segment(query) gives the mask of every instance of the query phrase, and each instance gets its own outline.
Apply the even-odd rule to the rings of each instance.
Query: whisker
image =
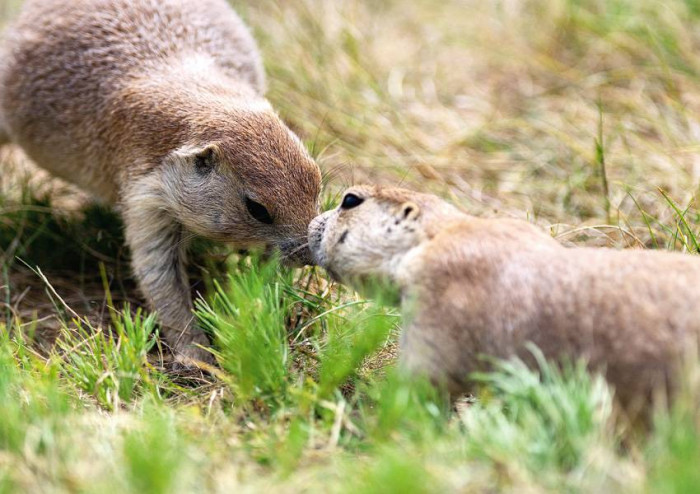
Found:
[[[308,242],[301,245],[290,252],[286,257],[289,257],[307,248],[308,248]]]
[[[273,226],[282,227],[296,227],[300,226],[298,224],[284,223],[278,223]]]
[[[288,237],[289,239],[294,240],[298,240],[307,239],[308,237],[308,235],[300,235],[296,236]]]
[[[193,233],[189,233],[185,235],[184,234],[176,244],[176,247],[179,247],[188,242],[192,239],[198,236],[197,234]]]

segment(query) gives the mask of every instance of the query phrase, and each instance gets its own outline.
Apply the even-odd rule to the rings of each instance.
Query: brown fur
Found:
[[[202,331],[192,325],[191,302],[184,267],[186,238],[190,232],[240,245],[269,244],[279,247],[284,255],[302,262],[309,258],[304,247],[307,224],[317,212],[321,173],[298,139],[282,123],[263,96],[264,79],[257,47],[244,24],[223,0],[30,0],[6,37],[0,77],[0,135],[7,135],[43,168],[92,192],[98,199],[117,204],[122,211],[135,274],[148,301],[159,314],[167,340],[182,358],[208,358],[192,344],[208,344]],[[245,207],[247,197],[264,206],[275,221],[270,225],[255,220]]]
[[[525,343],[534,342],[548,358],[556,360],[586,358],[593,369],[603,371],[623,404],[633,409],[645,401],[656,388],[673,384],[678,365],[684,351],[695,346],[700,332],[700,293],[695,289],[700,279],[700,258],[691,255],[654,251],[621,251],[598,248],[566,248],[529,223],[513,220],[479,219],[462,213],[435,197],[404,190],[366,186],[351,188],[348,192],[364,198],[364,203],[352,209],[330,211],[314,219],[309,230],[310,247],[317,261],[342,280],[352,282],[369,274],[380,275],[401,288],[405,325],[401,341],[401,363],[407,368],[446,383],[454,393],[468,390],[468,375],[487,366],[481,355],[503,358],[518,356],[534,364]]]

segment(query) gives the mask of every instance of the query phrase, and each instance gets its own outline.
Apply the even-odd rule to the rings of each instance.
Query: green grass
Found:
[[[29,335],[3,327],[0,349],[0,391],[2,395],[0,433],[0,485],[9,492],[37,489],[100,492],[118,485],[120,490],[137,492],[220,491],[243,485],[254,490],[265,488],[379,492],[390,491],[430,492],[462,489],[636,491],[644,486],[679,493],[696,484],[700,435],[697,376],[700,366],[689,366],[687,391],[672,410],[658,410],[653,431],[633,434],[613,414],[612,394],[602,378],[589,375],[581,364],[559,368],[547,363],[533,347],[538,367],[534,371],[521,362],[497,362],[492,373],[474,376],[479,383],[478,400],[459,404],[456,412],[440,389],[397,373],[383,358],[393,340],[397,319],[393,309],[366,302],[339,304],[336,299],[310,305],[307,291],[299,289],[318,274],[281,272],[275,262],[243,261],[207,302],[199,303],[198,317],[215,334],[221,371],[217,378],[184,386],[146,360],[154,343],[153,318],[125,309],[112,313],[112,335],[82,319],[63,332],[52,354],[46,357],[34,353]],[[300,308],[316,311],[294,326],[289,321]]]
[[[76,320],[73,328],[65,327],[57,342],[56,349],[60,357],[62,373],[84,392],[94,397],[98,404],[109,410],[117,410],[122,403],[130,403],[136,396],[140,382],[149,382],[149,368],[146,355],[155,346],[157,335],[155,329],[156,319],[154,314],[144,317],[139,309],[132,315],[127,305],[124,310],[113,318],[112,334],[108,334],[103,328],[92,328],[88,322]]]
[[[694,492],[700,480],[700,364],[689,358],[685,391],[673,407],[658,406],[649,425],[630,424],[613,408],[613,393],[599,376],[590,376],[580,363],[557,369],[534,353],[535,371],[516,361],[495,363],[493,372],[479,376],[474,399],[450,405],[442,393],[424,382],[408,380],[394,370],[401,320],[392,304],[365,298],[329,281],[320,269],[288,270],[202,241],[193,247],[190,277],[198,293],[197,316],[216,341],[217,375],[173,375],[157,341],[157,324],[143,309],[131,275],[118,215],[37,170],[16,150],[2,149],[0,161],[0,492],[218,492],[276,490],[284,492],[442,492],[447,491]],[[414,1],[266,0],[234,3],[252,27],[264,53],[272,104],[305,142],[324,170],[324,208],[334,206],[345,186],[366,181],[402,185],[439,194],[477,215],[523,217],[549,230],[561,240],[582,245],[665,249],[697,254],[700,235],[700,81],[698,4],[687,0]],[[0,16],[9,16],[19,2],[0,2]]]

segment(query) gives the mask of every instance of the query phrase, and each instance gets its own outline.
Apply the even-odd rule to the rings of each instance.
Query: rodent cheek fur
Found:
[[[394,279],[395,262],[420,241],[415,229],[406,222],[414,222],[387,213],[385,205],[369,200],[355,211],[340,212],[336,210],[323,215],[311,226],[309,239],[312,251],[317,252],[318,263],[344,280],[352,283],[351,277],[362,277],[366,275],[378,275],[385,279]]]
[[[237,198],[241,195],[234,181],[212,170],[208,176],[199,176],[194,170],[194,165],[183,157],[179,156],[172,159],[163,167],[162,178],[163,193],[166,198],[166,203],[178,222],[191,232],[218,240],[247,243],[257,240],[243,234],[254,230],[241,223],[241,219],[246,217],[244,206]]]

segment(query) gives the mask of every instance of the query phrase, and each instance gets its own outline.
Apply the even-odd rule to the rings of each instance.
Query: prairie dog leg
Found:
[[[166,209],[161,192],[161,186],[154,177],[147,177],[140,180],[126,192],[123,214],[125,225],[127,243],[131,249],[132,267],[140,288],[152,309],[157,312],[165,340],[175,355],[176,361],[189,365],[193,364],[192,360],[199,360],[209,363],[213,361],[212,355],[198,346],[208,347],[210,345],[205,333],[194,324],[193,308],[185,266],[186,256],[186,247],[183,237],[184,229]]]
[[[444,344],[453,345],[452,341],[441,341],[433,336],[440,333],[441,327],[421,326],[420,321],[413,321],[403,328],[400,341],[399,367],[405,372],[412,375],[429,379],[435,385],[447,389],[451,394],[456,395],[463,393],[469,370],[467,365],[456,358],[452,347],[445,348]]]

